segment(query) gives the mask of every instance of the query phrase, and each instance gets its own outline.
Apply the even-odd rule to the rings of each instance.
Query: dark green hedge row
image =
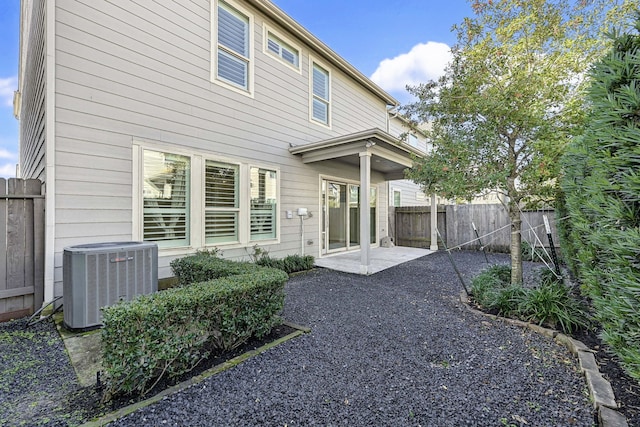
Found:
[[[173,260],[170,265],[174,274],[177,278],[180,286],[212,280],[217,278],[249,273],[257,271],[262,267],[250,262],[237,262],[224,259],[218,258],[216,253],[204,252],[198,252],[197,254]]]
[[[315,258],[310,255],[305,256],[295,255],[290,255],[280,259],[272,258],[266,254],[256,259],[256,264],[266,267],[276,268],[284,271],[289,274],[298,272],[311,270],[314,266]]]
[[[563,160],[564,177],[561,182],[564,198],[560,206],[561,215],[567,214],[569,218],[560,230],[567,262],[581,282],[583,291],[592,299],[597,320],[602,324],[604,340],[621,359],[629,373],[640,380],[640,112],[640,49],[639,22],[636,26],[636,34],[623,34],[614,38],[613,49],[591,70],[592,84],[589,94],[591,108],[585,134],[571,143]]]
[[[102,331],[103,353],[103,368],[107,377],[105,397],[109,398],[115,395],[135,393],[144,394],[161,378],[177,376],[192,369],[202,360],[208,356],[207,350],[228,350],[237,347],[253,336],[261,337],[269,333],[272,328],[281,322],[279,315],[284,305],[284,285],[288,278],[287,274],[280,270],[261,267],[252,272],[171,289],[118,304],[103,310],[104,327]]]

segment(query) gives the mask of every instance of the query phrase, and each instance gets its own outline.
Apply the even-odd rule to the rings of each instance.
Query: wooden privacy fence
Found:
[[[44,197],[41,193],[41,182],[37,180],[7,179],[0,178],[0,237],[2,241],[0,248],[0,321],[23,317],[32,313],[42,305],[44,293]]]
[[[469,205],[456,205],[438,206],[438,228],[448,248],[455,248],[463,244],[462,249],[469,250],[481,249],[481,245],[476,239],[472,224],[474,223],[481,238],[482,244],[487,250],[495,252],[510,252],[510,219],[504,207],[499,204],[471,204]],[[431,209],[429,205],[418,207],[401,207],[393,208],[390,217],[394,217],[394,226],[389,228],[395,233],[393,237],[396,245],[413,247],[426,248],[430,247],[430,237],[431,229],[430,225]],[[542,217],[546,214],[550,222],[554,246],[558,246],[559,241],[555,224],[555,210],[540,210],[538,211],[524,211],[522,217],[522,240],[536,247],[550,247]],[[440,240],[438,245],[442,248]]]

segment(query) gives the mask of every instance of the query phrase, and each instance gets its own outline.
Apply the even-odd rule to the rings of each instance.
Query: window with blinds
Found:
[[[393,206],[396,207],[400,207],[401,205],[401,192],[398,190],[394,190],[393,193]]]
[[[281,59],[291,65],[297,69],[299,68],[299,51],[286,43],[276,36],[270,32],[267,32],[267,51],[273,55]]]
[[[250,216],[250,238],[252,241],[274,239],[277,237],[277,173],[276,171],[253,167],[250,170],[251,181],[250,182],[251,199]]]
[[[205,166],[205,244],[234,242],[238,241],[239,199],[239,169],[237,165],[206,161]]]
[[[250,31],[249,18],[230,6],[223,2],[218,2],[217,29],[217,78],[245,90],[249,90],[250,37]]]
[[[317,121],[327,125],[329,124],[330,111],[329,86],[329,72],[321,67],[314,63],[312,71],[312,118]]]
[[[189,224],[190,220],[190,158],[174,154],[144,150],[143,195],[143,240],[153,241],[157,243],[159,247],[173,247],[186,246],[190,244]]]

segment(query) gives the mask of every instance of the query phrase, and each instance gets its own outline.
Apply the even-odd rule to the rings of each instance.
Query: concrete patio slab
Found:
[[[396,246],[391,248],[378,247],[370,249],[370,273],[374,274],[384,270],[409,261],[434,253],[434,251],[425,249]],[[360,251],[343,252],[326,256],[315,259],[315,266],[348,273],[360,274]]]

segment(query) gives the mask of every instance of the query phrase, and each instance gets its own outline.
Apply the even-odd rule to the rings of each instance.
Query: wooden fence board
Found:
[[[42,305],[44,296],[44,199],[41,194],[41,185],[40,180],[0,179],[0,234],[2,241],[0,245],[0,321],[21,317],[31,314]]]
[[[0,239],[2,239],[2,244],[0,244],[0,292],[7,289],[6,273],[7,269],[6,263],[7,253],[6,237],[7,225],[7,200],[1,197],[6,195],[7,191],[7,186],[6,179],[0,177]],[[4,313],[8,312],[7,307],[7,302],[0,298],[0,313]]]
[[[510,220],[506,211],[502,205],[496,204],[487,204],[483,205],[450,205],[438,207],[438,228],[448,248],[458,248],[466,250],[478,250],[483,247],[490,251],[499,252],[509,252],[510,244]],[[395,208],[395,235],[392,236],[397,245],[424,248],[430,245],[430,219],[431,211],[429,205],[419,207],[401,207]],[[554,245],[558,245],[559,241],[554,222],[555,214],[553,210],[544,211],[527,211],[522,214],[522,240],[536,247],[549,247],[549,242],[543,224],[543,216],[547,215],[551,222]],[[482,246],[477,239],[472,225],[475,224],[481,238]]]

